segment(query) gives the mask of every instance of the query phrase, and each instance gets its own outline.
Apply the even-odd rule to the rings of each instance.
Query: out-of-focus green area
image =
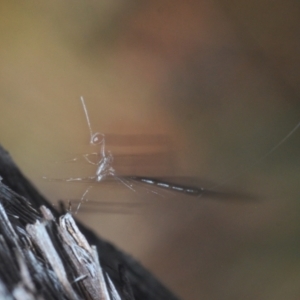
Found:
[[[300,3],[294,0],[254,1],[99,1],[16,1],[0,2],[0,142],[11,154],[21,168],[46,196],[53,201],[80,197],[87,186],[50,183],[42,179],[44,175],[51,177],[83,176],[84,163],[73,164],[75,174],[68,173],[66,160],[88,151],[89,134],[79,98],[84,95],[94,130],[111,134],[130,135],[167,135],[172,142],[171,151],[175,161],[170,168],[171,175],[200,177],[207,180],[220,189],[227,188],[255,196],[255,201],[230,201],[183,198],[181,202],[172,202],[138,213],[122,215],[82,212],[80,217],[100,234],[137,258],[183,299],[273,299],[300,299],[300,232],[299,205],[300,130],[296,132],[270,155],[265,155],[288,134],[300,120]],[[114,195],[114,187],[104,197],[131,197],[130,193]]]

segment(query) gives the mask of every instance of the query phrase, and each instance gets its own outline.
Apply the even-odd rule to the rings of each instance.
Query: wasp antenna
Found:
[[[88,113],[85,103],[83,96],[80,97],[80,98],[84,111],[86,118],[90,133],[91,140],[92,142],[93,134],[94,136],[92,129]]]

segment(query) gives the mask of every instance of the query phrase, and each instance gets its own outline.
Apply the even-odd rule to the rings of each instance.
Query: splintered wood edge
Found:
[[[132,288],[136,300],[177,300],[179,299],[161,284],[151,273],[141,266],[138,262],[128,255],[117,249],[116,247],[95,235],[95,233],[77,221],[78,227],[90,244],[96,246],[100,255],[100,261],[105,262],[105,265],[102,265],[103,269],[110,277],[114,283],[118,282],[120,284],[119,274],[110,266],[116,266],[121,263],[126,269]],[[36,189],[31,183],[22,173],[16,165],[7,151],[0,145],[0,175],[3,183],[12,189],[20,197],[25,197],[36,211],[40,206],[45,205],[49,208],[54,217],[58,217],[60,215]],[[0,295],[6,295],[6,292],[0,284]],[[4,191],[0,190],[0,197],[3,192]]]

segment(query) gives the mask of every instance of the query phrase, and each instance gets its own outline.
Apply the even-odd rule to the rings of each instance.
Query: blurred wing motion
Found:
[[[180,201],[184,203],[188,204],[189,200],[199,200],[210,199],[229,202],[235,202],[239,203],[252,202],[257,200],[255,196],[226,189],[216,191],[204,188],[207,186],[213,186],[210,184],[198,185],[194,182],[199,182],[196,178],[186,177],[155,177],[157,178],[138,176],[110,176],[99,182],[90,181],[87,179],[86,181],[93,192],[83,196],[81,199],[75,199],[71,200],[72,206],[77,207],[76,211],[94,213],[132,214],[141,213],[144,209],[148,209],[152,206],[170,205],[172,203]],[[109,197],[105,192],[109,189]]]
[[[174,174],[176,171],[176,165],[175,156],[171,149],[175,149],[166,136],[158,135],[105,135],[101,134],[101,136],[91,135],[93,138],[97,137],[97,141],[101,141],[101,148],[92,148],[97,152],[85,153],[77,156],[73,159],[66,161],[72,163],[76,163],[80,172],[78,176],[58,179],[44,178],[51,181],[70,183],[83,183],[81,200],[72,200],[72,204],[78,207],[76,211],[89,209],[93,211],[111,212],[118,213],[126,213],[140,210],[140,208],[148,204],[147,201],[167,199],[185,199],[190,197],[197,198],[213,198],[223,200],[250,200],[254,198],[249,196],[227,190],[216,190],[207,188],[213,184],[201,182],[192,177],[167,177],[166,174]],[[84,176],[83,171],[84,167],[91,169]],[[111,151],[107,151],[104,145],[109,145]],[[122,195],[115,196],[122,189]],[[100,199],[106,199],[102,202]],[[74,170],[70,173],[74,174]],[[117,197],[118,201],[114,201]]]

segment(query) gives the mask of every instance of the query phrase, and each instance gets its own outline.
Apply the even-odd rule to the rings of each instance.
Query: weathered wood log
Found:
[[[178,298],[169,291],[148,271],[141,266],[136,260],[124,253],[108,242],[99,237],[92,231],[77,221],[78,231],[71,215],[67,214],[62,217],[33,186],[29,180],[25,178],[8,153],[0,145],[0,175],[2,179],[0,186],[0,237],[2,246],[0,250],[0,294],[8,299],[22,299],[22,293],[29,293],[32,299],[97,299],[106,299],[104,296],[98,295],[98,286],[91,286],[93,282],[86,272],[80,273],[81,268],[86,268],[91,259],[93,264],[97,264],[95,253],[99,253],[99,270],[103,269],[104,278],[103,285],[109,286],[109,299],[142,300],[174,300]],[[56,255],[63,259],[63,265],[67,274],[63,275],[56,270],[58,264],[55,259]],[[37,262],[44,268],[40,274],[33,274],[37,267]],[[83,264],[75,265],[79,255],[85,259]],[[64,282],[65,278],[74,278],[73,282]],[[45,245],[49,238],[51,242],[49,248]],[[45,278],[38,278],[41,274],[45,274]],[[30,262],[30,256],[36,263]],[[84,237],[79,236],[81,231]],[[91,247],[88,245],[95,245],[95,248]],[[97,268],[93,265],[90,269]],[[50,247],[54,252],[50,253]],[[62,287],[58,286],[63,282]]]

